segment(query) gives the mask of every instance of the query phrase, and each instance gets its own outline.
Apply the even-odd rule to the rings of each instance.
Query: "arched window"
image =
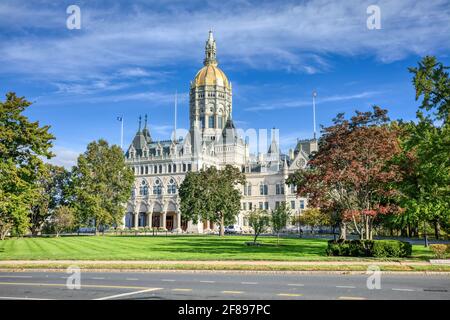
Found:
[[[159,173],[162,173],[162,165],[159,165]]]
[[[155,181],[153,187],[153,194],[157,195],[161,195],[162,193],[162,185],[160,180],[158,179],[156,180]]]
[[[170,163],[168,166],[168,173],[171,173],[172,171],[172,167]]]
[[[172,178],[171,178],[167,186],[167,193],[170,194],[176,194],[176,191],[177,189],[175,180]]]
[[[176,173],[177,171],[177,166],[175,163],[173,166],[173,172]]]
[[[139,194],[142,196],[147,196],[148,194],[148,186],[146,181],[144,180],[142,180],[139,190]]]

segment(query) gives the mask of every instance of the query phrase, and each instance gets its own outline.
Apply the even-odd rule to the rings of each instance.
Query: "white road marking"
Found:
[[[304,284],[286,284],[289,286],[304,286]]]
[[[399,288],[392,288],[393,291],[405,291],[412,292],[416,290],[413,289]]]
[[[156,290],[160,290],[163,288],[150,288],[148,289],[136,291],[120,294],[110,296],[94,299],[95,300],[106,300],[111,299],[118,298],[126,296],[134,295],[142,293],[156,291]]]
[[[205,280],[201,280],[198,282],[205,283],[215,283],[216,281]]]
[[[11,300],[55,300],[53,299],[41,298],[37,298],[21,297],[0,297],[0,299]]]
[[[352,289],[357,287],[353,286],[336,286],[336,288],[352,288]]]
[[[106,278],[102,277],[93,277],[90,279],[99,280],[103,280]]]
[[[255,285],[259,283],[257,282],[241,282],[241,284],[248,284]]]
[[[337,299],[344,300],[366,300],[366,298],[362,297],[345,296],[344,296],[341,296]]]
[[[168,282],[175,282],[175,280],[173,279],[161,279],[161,281]]]
[[[136,278],[126,278],[127,281],[137,281],[140,279]]]
[[[16,275],[12,275],[10,276],[0,276],[0,278],[32,278],[32,276],[27,276],[23,275],[23,276]]]

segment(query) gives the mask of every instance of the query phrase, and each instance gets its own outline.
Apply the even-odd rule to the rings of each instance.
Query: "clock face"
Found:
[[[298,168],[303,168],[306,164],[306,163],[305,159],[301,158],[296,162]]]

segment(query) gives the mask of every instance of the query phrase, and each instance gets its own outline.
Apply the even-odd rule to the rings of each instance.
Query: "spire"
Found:
[[[204,65],[206,66],[210,65],[217,66],[216,53],[216,44],[214,39],[212,30],[210,30],[209,33],[208,40],[206,41],[205,50],[205,54]]]
[[[142,118],[140,114],[139,119],[139,125],[138,132],[142,131],[141,130],[141,124]]]
[[[151,143],[152,140],[151,137],[149,130],[147,126],[147,118],[148,120],[147,114],[145,114],[145,118],[143,119],[145,119],[144,124],[143,134],[145,138],[148,142],[149,143]]]

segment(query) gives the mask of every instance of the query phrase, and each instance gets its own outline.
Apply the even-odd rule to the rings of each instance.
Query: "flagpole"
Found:
[[[315,99],[317,95],[317,92],[314,90],[312,94],[313,98],[313,125],[314,139],[316,139],[316,114]]]
[[[175,102],[174,109],[175,107],[174,116],[174,140],[176,144],[177,142],[177,136],[176,132],[177,124],[177,89],[176,91],[175,98]]]
[[[121,148],[123,151],[123,116],[121,116]]]

